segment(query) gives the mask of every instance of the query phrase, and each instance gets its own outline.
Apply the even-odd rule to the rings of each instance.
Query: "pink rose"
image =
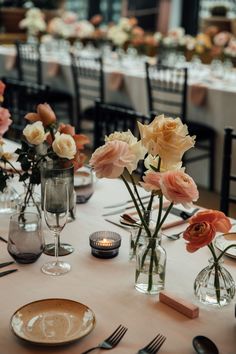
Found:
[[[10,124],[12,124],[12,120],[10,118],[10,114],[8,109],[1,107],[0,108],[0,134],[1,136],[7,131]]]
[[[214,40],[213,40],[215,45],[222,47],[226,46],[230,39],[232,35],[230,35],[232,34],[226,31],[222,31],[224,32],[221,32],[215,35]]]
[[[192,253],[196,251],[200,248],[210,244],[214,238],[216,233],[216,231],[213,225],[207,222],[203,221],[198,223],[193,223],[184,231],[183,238],[188,241],[188,242],[186,246],[187,251]]]
[[[76,135],[75,134],[75,128],[69,124],[67,124],[61,123],[59,126],[58,130],[62,135],[62,133],[71,135],[72,136]]]
[[[150,171],[143,177],[143,181],[145,182],[140,182],[140,185],[147,191],[156,191],[160,189],[160,185],[161,173],[159,172]]]
[[[117,140],[112,140],[114,141],[109,141],[104,145],[98,148],[92,155],[90,162],[91,166],[93,167],[98,178],[103,178],[101,177],[110,178],[116,178],[120,176],[123,172],[125,167],[128,168],[131,166],[133,161],[135,157],[134,155],[130,150],[129,145],[125,142]]]
[[[192,224],[204,222],[206,221],[214,227],[216,231],[225,233],[229,231],[230,230],[232,226],[230,220],[223,212],[216,210],[205,210],[199,212],[195,215],[189,219],[189,223]]]
[[[182,171],[178,170],[179,171],[171,171],[165,172],[161,174],[160,185],[163,195],[170,201],[174,203],[180,203],[187,207],[190,206],[192,202],[198,199],[199,195],[196,184],[190,176]]]

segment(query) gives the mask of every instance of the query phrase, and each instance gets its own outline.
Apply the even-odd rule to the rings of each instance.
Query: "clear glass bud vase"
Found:
[[[131,260],[135,259],[137,250],[144,242],[144,240],[147,236],[147,234],[144,227],[140,224],[133,227],[132,228],[130,232],[130,242],[129,259]],[[143,213],[143,217],[148,225],[150,230],[153,231],[155,230],[155,224],[151,217],[153,213],[149,210],[145,210]]]
[[[22,213],[29,212],[38,214],[39,218],[41,218],[41,198],[39,194],[35,192],[35,185],[29,184],[29,185],[25,187],[24,193],[20,194],[19,201],[17,207],[17,211],[18,213]]]
[[[166,253],[164,249],[161,245],[161,238],[159,234],[157,238],[144,237],[143,244],[138,247],[136,257],[136,264],[135,287],[137,291],[148,294],[156,294],[164,289],[165,280],[166,258]]]
[[[194,283],[194,292],[196,296],[200,302],[206,305],[219,306],[224,306],[230,303],[233,298],[235,294],[235,283],[231,275],[226,268],[222,266],[223,261],[221,258],[218,262],[214,262],[212,257],[209,261],[209,265],[202,270],[197,276]]]

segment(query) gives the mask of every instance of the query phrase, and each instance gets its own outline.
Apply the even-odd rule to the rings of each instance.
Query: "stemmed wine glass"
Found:
[[[58,244],[60,233],[66,224],[69,210],[69,203],[68,184],[62,179],[58,178],[54,178],[46,181],[45,185],[44,198],[44,215],[46,223],[48,227],[52,232],[54,236],[55,248],[55,260],[47,263],[42,266],[42,271],[47,274],[52,275],[61,275],[66,273],[70,271],[71,267],[69,263],[63,261],[59,261],[58,256]]]

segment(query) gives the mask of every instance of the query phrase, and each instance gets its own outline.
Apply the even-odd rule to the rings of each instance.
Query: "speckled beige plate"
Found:
[[[232,244],[236,244],[236,232],[229,232],[231,233],[227,233],[217,236],[215,240],[215,246],[221,251],[222,251],[227,247]],[[226,255],[232,258],[236,258],[236,247],[233,247],[226,251],[225,255]]]
[[[70,343],[78,339],[83,337],[92,331],[95,325],[95,316],[92,310],[87,307],[87,306],[75,301],[66,299],[59,299],[46,299],[37,301],[27,304],[16,311],[11,318],[10,324],[14,334],[18,337],[22,339],[35,344],[55,346]]]

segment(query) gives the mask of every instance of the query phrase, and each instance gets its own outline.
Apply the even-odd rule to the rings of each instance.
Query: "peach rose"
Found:
[[[78,170],[79,168],[83,166],[84,162],[86,159],[86,155],[82,153],[79,151],[77,151],[74,157],[71,161],[73,163],[74,167],[74,171]]]
[[[198,190],[196,185],[192,178],[187,174],[180,170],[178,171],[173,171],[163,172],[161,175],[160,184],[161,190],[164,196],[170,201],[174,203],[180,203],[184,206],[188,207],[191,206],[192,202],[197,200],[199,196]]]
[[[66,158],[70,160],[73,159],[76,153],[76,145],[74,139],[70,135],[66,134],[57,134],[55,137],[55,139],[52,144],[53,151],[60,157],[62,158]]]
[[[194,146],[195,141],[195,137],[189,136],[187,126],[183,124],[179,118],[174,119],[165,117],[164,115],[160,115],[153,120],[149,125],[144,125],[139,122],[138,123],[142,143],[147,149],[149,153],[155,156],[159,155],[163,161],[163,163],[168,162],[168,164],[175,164],[181,161],[183,154],[189,149]]]
[[[140,185],[147,191],[155,191],[160,190],[160,184],[161,174],[160,172],[148,171],[146,175],[146,176],[143,177],[143,181],[145,182],[140,182]]]
[[[133,153],[129,150],[129,145],[125,142],[117,140],[109,141],[104,145],[98,148],[92,155],[90,161],[90,165],[93,167],[98,178],[116,178],[120,176],[123,172],[125,167],[129,170],[133,168],[133,161],[135,157]]]
[[[37,113],[30,113],[26,114],[25,118],[30,121],[32,122],[41,121],[45,127],[46,127],[56,122],[56,117],[54,112],[50,106],[46,103],[42,104],[39,104],[37,107]]]
[[[183,238],[188,242],[186,246],[187,251],[192,253],[196,251],[200,248],[210,244],[214,238],[216,233],[215,229],[212,224],[204,221],[203,222],[191,224],[184,232],[183,234]]]
[[[205,221],[209,223],[214,227],[216,231],[224,233],[228,232],[231,229],[232,225],[229,218],[222,212],[217,210],[205,210],[199,212],[188,220],[190,224],[196,223],[200,223]]]
[[[42,143],[45,139],[45,133],[43,125],[41,121],[39,121],[32,124],[28,124],[25,128],[24,127],[23,134],[29,143],[34,145],[38,145]]]
[[[12,120],[10,118],[10,114],[8,109],[1,107],[0,108],[0,133],[1,137],[8,129],[10,124],[11,125],[12,124]]]

